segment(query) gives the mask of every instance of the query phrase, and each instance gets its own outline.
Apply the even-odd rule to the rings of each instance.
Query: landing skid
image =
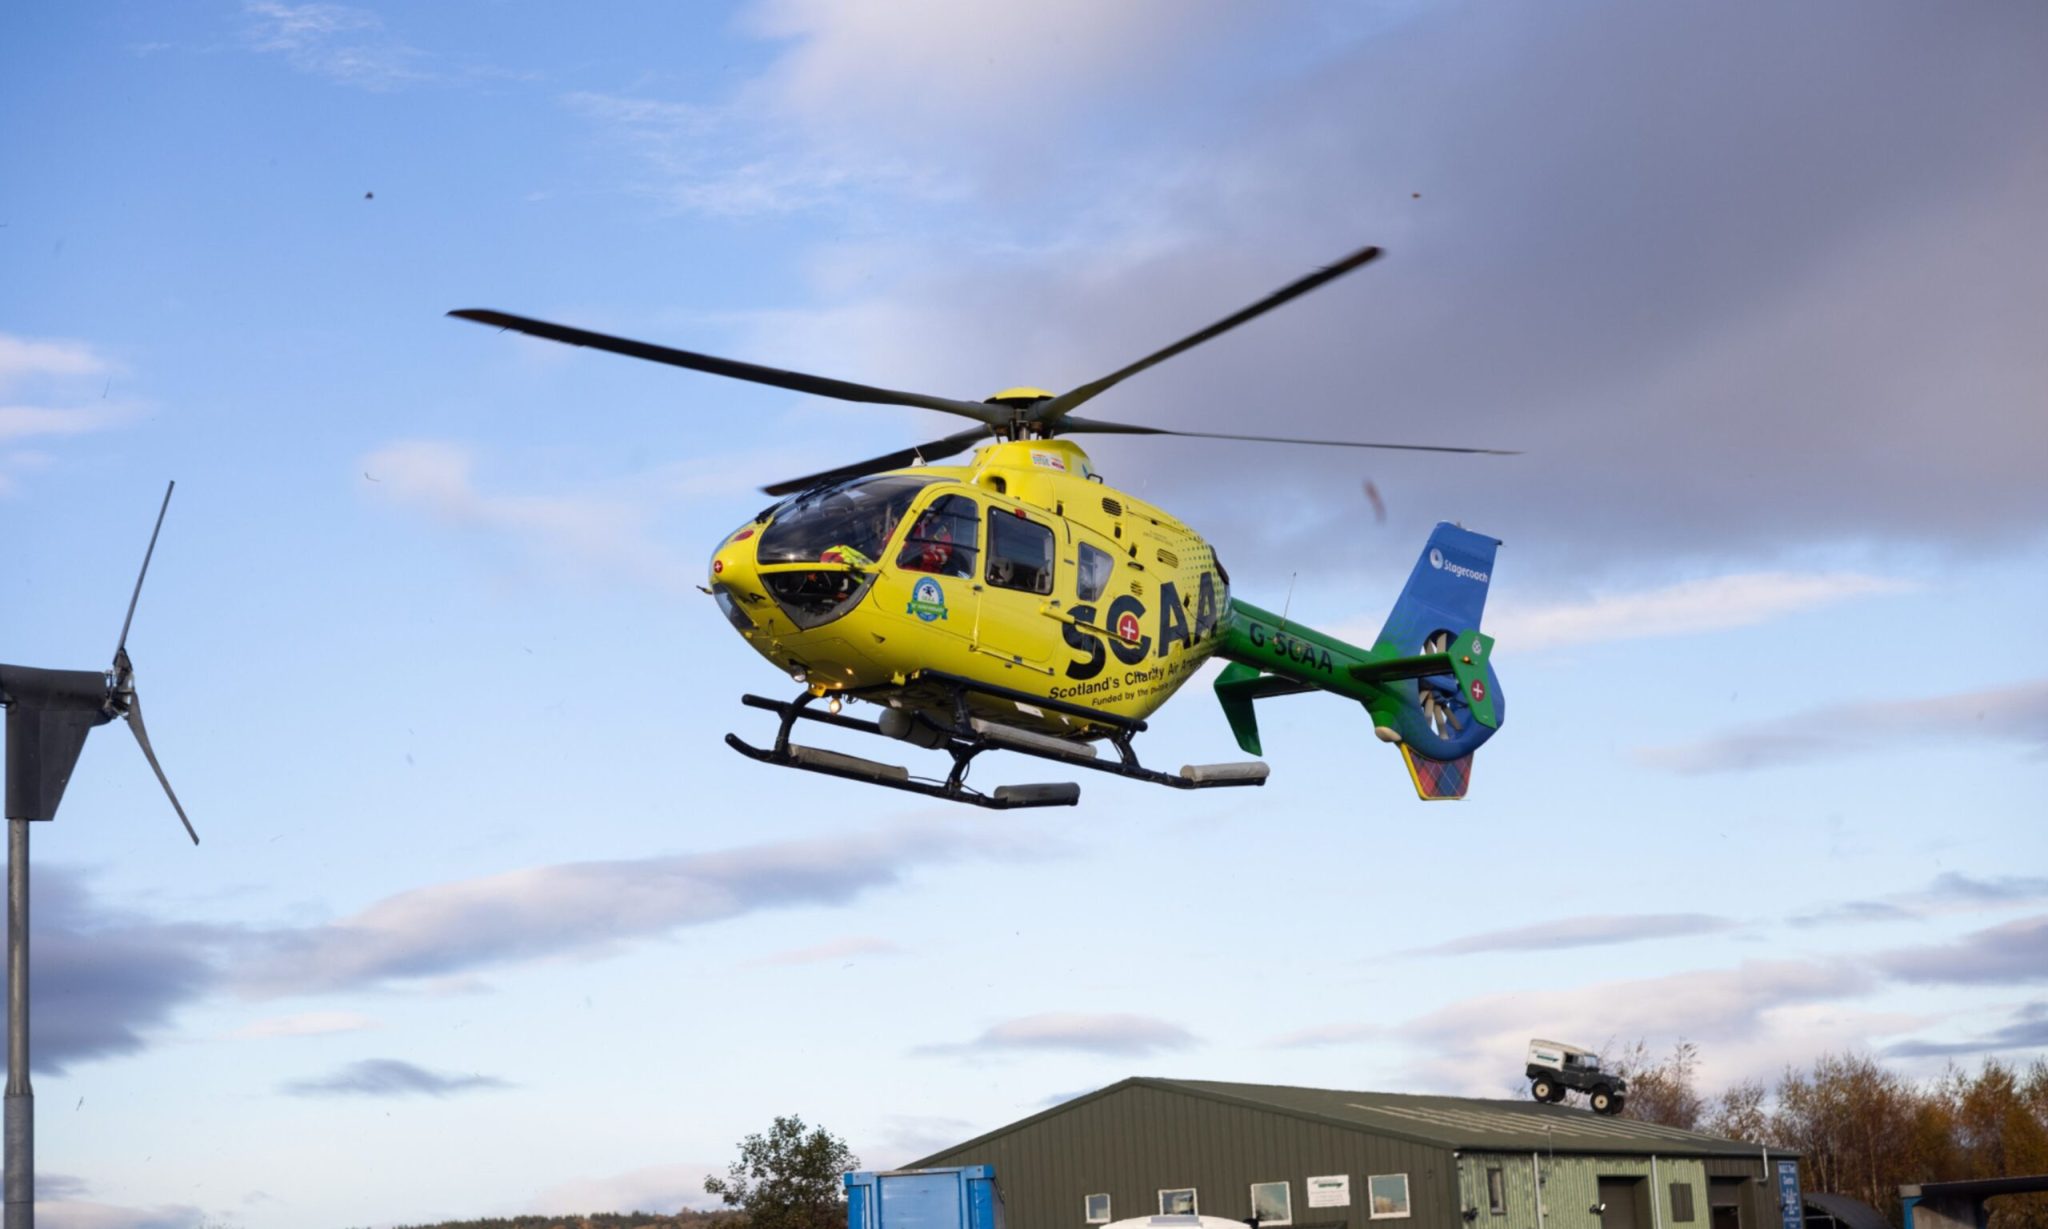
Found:
[[[1146,723],[937,672],[925,672],[911,681],[943,688],[949,695],[952,719],[949,724],[897,709],[886,710],[880,723],[809,708],[818,697],[807,691],[792,701],[777,701],[750,694],[742,697],[744,705],[777,713],[781,719],[773,747],[760,749],[729,733],[724,740],[736,751],[758,761],[993,809],[1076,805],[1081,788],[1074,782],[1007,785],[985,794],[965,784],[969,768],[975,757],[988,750],[1008,751],[1128,778],[1184,789],[1264,785],[1269,770],[1262,761],[1185,766],[1180,774],[1163,773],[1140,764],[1130,742]],[[907,768],[789,741],[800,719],[890,737],[949,754],[954,764],[943,780],[913,777]],[[972,714],[968,699],[976,696],[1034,706],[1080,718],[1106,729],[1099,737],[1118,753],[1115,762],[1100,758],[1094,743],[1063,739]]]

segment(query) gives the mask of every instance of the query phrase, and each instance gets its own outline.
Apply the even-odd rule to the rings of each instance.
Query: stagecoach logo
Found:
[[[1434,568],[1447,571],[1459,577],[1484,583],[1490,580],[1489,573],[1481,572],[1447,560],[1440,549],[1432,547],[1428,555],[1429,564]]]
[[[1063,471],[1067,468],[1064,460],[1060,455],[1033,450],[1030,455],[1034,465]]]
[[[911,600],[907,605],[906,612],[926,622],[947,618],[947,611],[943,590],[937,581],[929,578],[922,578],[915,585]]]

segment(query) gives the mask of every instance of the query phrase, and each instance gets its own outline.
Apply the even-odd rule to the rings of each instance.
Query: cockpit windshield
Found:
[[[810,562],[841,562],[859,567],[882,558],[888,541],[918,492],[938,479],[899,475],[858,479],[804,495],[785,505],[761,536],[757,557],[762,564]],[[824,558],[836,550],[839,558]]]

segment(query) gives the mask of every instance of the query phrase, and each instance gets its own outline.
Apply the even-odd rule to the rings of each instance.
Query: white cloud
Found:
[[[207,1215],[203,1209],[191,1205],[171,1204],[145,1208],[129,1207],[82,1200],[66,1199],[47,1201],[38,1199],[35,1208],[36,1221],[46,1229],[196,1229],[207,1222]]]
[[[1852,572],[1772,572],[1740,573],[1690,580],[1648,590],[1604,593],[1582,601],[1527,607],[1502,604],[1490,617],[1488,629],[1518,651],[1632,639],[1686,635],[1752,626],[1863,596],[1910,591],[1917,586],[1902,580]]]
[[[754,8],[746,22],[757,33],[789,41],[790,47],[771,70],[765,83],[779,106],[815,121],[850,126],[883,125],[891,135],[978,131],[984,140],[1000,140],[1023,125],[1050,126],[1084,100],[1159,74],[1185,52],[1246,19],[1227,6],[1148,0],[1106,5],[1085,0],[1045,0],[1029,5],[960,5],[941,0],[912,0],[884,5],[851,5],[825,0],[770,0]]]
[[[1387,1025],[1371,1022],[1352,1022],[1317,1026],[1294,1030],[1272,1038],[1267,1044],[1277,1048],[1305,1048],[1346,1045],[1379,1039],[1388,1035]]]
[[[330,3],[289,4],[268,0],[251,0],[243,6],[249,20],[243,34],[249,47],[257,52],[281,55],[298,70],[370,91],[384,91],[431,79],[432,75],[423,68],[423,53],[386,33],[382,19],[371,10]]]
[[[938,1044],[919,1047],[915,1053],[937,1055],[982,1052],[1054,1050],[1122,1057],[1143,1057],[1161,1052],[1185,1049],[1198,1043],[1197,1038],[1176,1024],[1152,1017],[1126,1013],[1044,1013],[1015,1019],[992,1026],[975,1039],[964,1043]]]
[[[82,342],[29,339],[0,333],[0,390],[11,388],[28,379],[41,376],[93,376],[110,370],[109,362]]]
[[[650,531],[655,509],[646,501],[618,495],[506,495],[483,492],[474,480],[475,456],[471,449],[451,442],[418,440],[395,442],[362,458],[359,464],[369,495],[420,508],[447,523],[482,528],[514,537],[554,566],[615,573],[678,592],[695,580],[695,570]]]
[[[1638,750],[1635,758],[1651,766],[1686,775],[1780,767],[1836,756],[1863,753],[1898,744],[2015,742],[2039,755],[2048,751],[2048,680],[2014,686],[1940,696],[1828,706],[1766,722],[1748,725],[1703,740]]]
[[[726,217],[781,214],[847,202],[851,198],[875,192],[895,199],[942,200],[956,197],[960,190],[932,167],[894,154],[881,154],[813,140],[772,119],[729,106],[708,107],[649,98],[578,92],[563,96],[562,103],[639,161],[646,177],[637,189],[676,210]]]
[[[557,1216],[604,1212],[650,1211],[668,1213],[682,1207],[707,1208],[722,1206],[719,1199],[704,1192],[704,1178],[723,1174],[723,1168],[700,1162],[678,1162],[638,1168],[601,1176],[573,1178],[544,1188],[518,1207],[515,1212]]]
[[[103,431],[135,419],[142,408],[128,400],[109,400],[106,394],[119,367],[86,343],[69,340],[34,339],[0,333],[0,393],[22,393],[21,399],[0,405],[0,446],[31,439],[55,440]],[[55,458],[46,451],[21,448],[0,449],[0,497],[16,492],[23,474],[49,466]]]
[[[752,965],[771,966],[814,964],[849,960],[864,956],[885,956],[902,954],[903,949],[894,942],[869,936],[850,936],[814,946],[771,953],[748,962]]]
[[[369,1030],[380,1026],[374,1018],[354,1012],[311,1012],[257,1020],[233,1032],[231,1036],[236,1039],[261,1039],[318,1036]]]

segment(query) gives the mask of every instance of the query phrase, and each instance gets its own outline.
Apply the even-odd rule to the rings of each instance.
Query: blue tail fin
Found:
[[[1404,656],[1419,653],[1428,637],[1442,629],[1456,634],[1479,627],[1499,541],[1445,522],[1436,526],[1376,641],[1376,649],[1391,648]]]

